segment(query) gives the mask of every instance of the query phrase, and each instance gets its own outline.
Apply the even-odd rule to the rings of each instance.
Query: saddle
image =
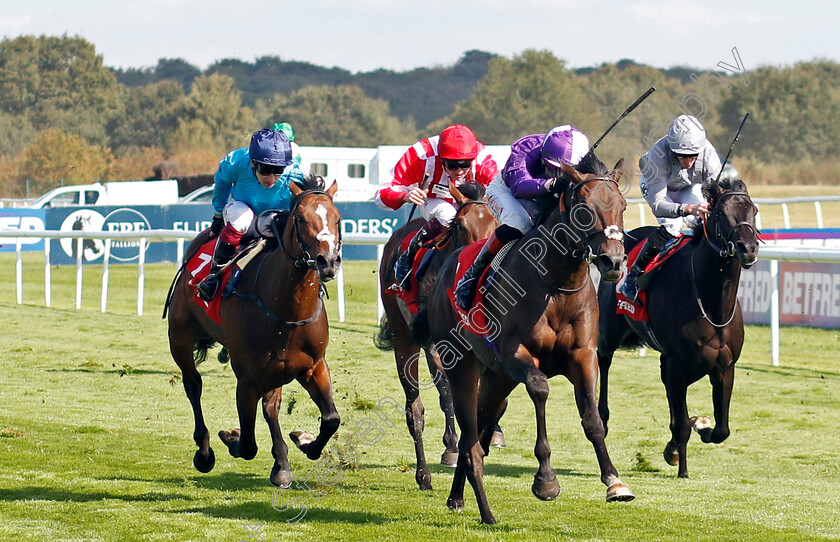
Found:
[[[658,255],[656,255],[646,267],[644,273],[637,279],[636,284],[639,290],[638,295],[635,301],[631,301],[616,289],[617,309],[618,314],[623,314],[634,320],[642,322],[648,322],[648,316],[646,308],[646,290],[656,274],[663,264],[691,241],[692,235],[680,235],[671,240]],[[626,267],[618,281],[617,285],[624,281],[629,270],[635,262],[637,258],[647,241],[635,246],[628,255],[628,259]]]
[[[215,296],[209,303],[198,297],[197,286],[209,273],[216,244],[216,238],[210,239],[199,248],[185,264],[185,269],[191,276],[187,284],[193,292],[192,300],[215,322],[221,326],[220,309],[222,299],[230,296],[233,292],[242,270],[265,248],[270,238],[262,237],[252,237],[247,243],[243,243],[234,255],[230,262],[221,269],[219,276],[221,294]]]
[[[482,240],[463,248],[459,254],[457,267],[453,283],[449,285],[446,291],[452,306],[459,319],[467,330],[473,334],[486,340],[489,329],[485,311],[484,294],[487,290],[485,285],[491,281],[508,253],[516,241],[511,241],[504,245],[485,269],[478,281],[472,307],[467,311],[460,308],[455,301],[454,293],[458,283],[471,265],[486,242]]]
[[[452,241],[449,228],[445,230],[432,239],[421,245],[414,257],[410,274],[412,278],[407,288],[403,288],[396,284],[389,287],[385,292],[397,295],[405,304],[412,316],[416,316],[420,310],[419,299],[419,283],[435,252],[447,248]],[[400,251],[406,251],[412,239],[410,235],[402,240]]]

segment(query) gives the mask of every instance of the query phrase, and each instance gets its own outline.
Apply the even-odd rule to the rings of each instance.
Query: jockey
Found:
[[[683,230],[693,228],[709,211],[709,204],[705,200],[702,190],[716,178],[722,167],[718,153],[706,137],[705,129],[696,117],[689,115],[680,115],[671,124],[668,134],[657,141],[640,160],[640,187],[643,195],[660,225],[654,234],[650,236],[618,291],[632,301],[639,295],[636,281],[647,265],[665,246],[667,242]]]
[[[562,125],[554,128],[546,134],[527,135],[511,144],[511,154],[502,172],[493,179],[486,192],[491,208],[500,221],[500,225],[486,242],[473,263],[456,287],[455,296],[456,302],[463,310],[468,310],[475,295],[476,283],[486,267],[504,245],[520,238],[532,228],[542,214],[542,210],[535,200],[562,192],[567,180],[561,169],[563,164],[576,167],[589,151],[589,141],[585,134],[571,125]]]
[[[232,151],[221,160],[216,175],[212,202],[215,212],[210,229],[212,237],[218,236],[210,273],[197,287],[199,296],[209,302],[216,294],[219,286],[218,275],[221,267],[230,261],[243,235],[258,214],[269,209],[288,209],[293,199],[289,187],[291,181],[302,182],[303,174],[292,156],[292,147],[286,134],[282,130],[261,129],[253,134],[248,148],[243,148]]]
[[[453,125],[446,128],[438,135],[417,142],[407,150],[391,172],[392,180],[382,183],[375,197],[376,204],[381,208],[395,210],[407,202],[417,205],[426,223],[417,232],[406,251],[401,254],[395,265],[395,276],[397,284],[403,284],[409,274],[415,255],[423,243],[434,238],[449,227],[456,214],[456,209],[448,188],[450,181],[458,186],[468,182],[477,182],[485,186],[497,175],[498,166],[482,143],[478,142],[472,131],[464,125]]]

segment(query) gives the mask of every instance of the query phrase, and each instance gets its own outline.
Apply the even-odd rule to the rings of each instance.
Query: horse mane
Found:
[[[718,181],[718,185],[722,191],[727,192],[734,191],[748,193],[748,189],[746,183],[739,178],[723,178]],[[700,239],[704,234],[704,229],[702,221],[697,221],[699,222],[692,227],[692,233],[696,239]],[[706,189],[704,189],[704,194],[707,194]]]
[[[608,174],[609,170],[605,164],[596,156],[594,152],[590,150],[575,168],[578,172],[585,174],[594,174],[600,176]]]
[[[320,190],[321,191],[325,190],[325,182],[322,176],[318,175],[313,171],[307,171],[303,176],[303,182],[298,184],[306,191]]]
[[[480,200],[484,198],[486,191],[486,187],[477,182],[466,182],[457,188],[463,195],[471,200]]]

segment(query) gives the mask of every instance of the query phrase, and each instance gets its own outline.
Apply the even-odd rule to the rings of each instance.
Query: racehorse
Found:
[[[283,385],[297,379],[321,411],[320,431],[316,439],[303,431],[289,434],[294,443],[312,460],[318,459],[325,445],[338,428],[340,419],[333,401],[330,375],[324,350],[329,342],[328,323],[323,301],[323,283],[333,279],[340,266],[340,215],[332,200],[337,188],[335,183],[323,191],[323,179],[310,174],[303,189],[293,181],[289,187],[294,198],[287,218],[271,220],[277,238],[272,249],[260,252],[242,269],[232,295],[221,299],[220,313],[221,325],[217,324],[196,301],[195,288],[189,285],[190,273],[181,271],[176,277],[168,300],[170,352],[182,372],[185,391],[192,407],[195,420],[194,440],[198,446],[193,462],[197,470],[206,473],[213,468],[215,460],[200,404],[202,381],[195,364],[204,360],[208,349],[215,342],[223,344],[229,353],[231,366],[237,378],[236,399],[240,428],[220,431],[219,435],[232,456],[251,460],[257,453],[254,430],[257,403],[262,398],[263,415],[270,428],[274,461],[270,479],[275,486],[288,487],[292,481],[286,448],[277,419]],[[187,254],[193,254],[209,237],[209,229],[191,244]]]
[[[381,296],[385,312],[380,331],[374,342],[382,350],[394,350],[398,375],[406,397],[406,422],[414,443],[416,458],[416,480],[420,490],[432,490],[431,475],[426,461],[422,436],[424,425],[424,409],[419,392],[418,360],[421,347],[413,337],[412,328],[415,319],[402,300],[387,291],[394,282],[394,256],[398,254],[401,240],[412,235],[424,222],[417,218],[394,232],[385,247],[385,254],[391,254],[392,258],[383,258],[379,270]],[[459,189],[450,184],[450,191],[458,207],[444,246],[433,251],[417,285],[419,313],[424,311],[427,298],[435,284],[440,266],[455,249],[489,237],[498,223],[484,198],[484,187],[477,183],[466,183]],[[441,459],[442,465],[455,466],[458,454],[457,439],[450,387],[444,373],[437,367],[432,349],[424,349],[433,382],[438,389],[441,409],[445,416],[445,430],[443,438],[445,449]]]
[[[740,355],[744,339],[743,320],[737,297],[741,267],[748,268],[756,262],[758,253],[758,234],[755,224],[756,209],[742,181],[736,180],[731,183],[712,183],[706,192],[710,205],[710,215],[694,232],[694,238],[661,265],[646,291],[646,305],[650,328],[658,344],[650,344],[660,351],[661,379],[665,387],[669,405],[671,438],[664,450],[665,461],[678,466],[678,477],[687,477],[686,449],[692,428],[698,431],[703,442],[720,443],[730,435],[728,416],[736,361]],[[600,318],[598,348],[601,380],[599,408],[605,427],[609,419],[608,398],[608,374],[614,351],[633,335],[645,336],[644,324],[616,312],[617,301],[614,284],[601,284],[599,290]],[[710,376],[715,422],[713,429],[709,417],[689,417],[686,402],[687,387],[706,375]],[[648,227],[635,230],[626,236],[637,240],[628,242],[628,250],[648,237],[656,228]]]
[[[563,172],[571,178],[546,222],[533,229],[510,250],[491,279],[483,286],[484,300],[470,309],[468,320],[475,324],[479,312],[487,321],[479,336],[467,331],[462,315],[453,308],[452,295],[459,253],[455,253],[445,262],[428,307],[430,330],[452,388],[456,417],[461,430],[458,462],[447,504],[453,510],[462,510],[465,477],[475,491],[482,523],[495,523],[483,486],[484,460],[493,428],[505,409],[508,395],[520,383],[524,383],[535,407],[537,426],[535,453],[540,465],[531,489],[542,500],[555,499],[561,489],[549,462],[550,450],[546,432],[545,408],[549,390],[548,378],[562,373],[573,384],[575,399],[586,437],[593,443],[603,482],[608,486],[607,501],[630,500],[635,496],[619,478],[604,444],[605,431],[597,409],[596,386],[598,375],[596,344],[598,309],[594,287],[589,275],[589,260],[594,260],[605,280],[616,280],[626,259],[622,242],[623,214],[626,203],[617,183],[625,168],[622,159],[611,173],[591,152],[576,170],[566,166]]]

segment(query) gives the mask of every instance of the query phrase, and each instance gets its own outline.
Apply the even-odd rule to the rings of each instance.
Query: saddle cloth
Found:
[[[491,266],[487,266],[478,281],[473,304],[469,311],[462,310],[455,302],[454,292],[458,283],[475,260],[486,241],[481,240],[464,247],[458,255],[458,263],[453,283],[446,291],[456,315],[468,331],[479,337],[484,338],[489,331],[487,318],[484,309],[484,295],[482,285],[487,281]]]
[[[216,237],[204,243],[186,264],[185,269],[190,275],[187,285],[193,291],[192,300],[215,322],[221,326],[220,310],[221,300],[231,294],[239,273],[251,259],[259,253],[265,245],[264,239],[241,249],[219,275],[220,286],[217,294],[209,303],[198,297],[197,286],[209,273],[216,244]],[[231,274],[234,273],[234,278],[231,282]]]
[[[655,273],[662,265],[666,261],[690,241],[693,236],[685,235],[680,235],[666,245],[664,249],[649,262],[642,277],[646,280],[637,280],[637,287],[641,283],[645,288],[651,281]],[[616,287],[617,307],[617,313],[625,315],[634,320],[647,323],[649,320],[646,307],[646,290],[639,289],[636,301],[632,301],[620,293]],[[622,284],[629,270],[635,262],[647,241],[638,244],[629,254],[626,267],[619,279],[616,286]]]
[[[412,316],[416,316],[420,309],[418,301],[419,291],[419,279],[427,266],[434,252],[433,247],[433,243],[428,243],[421,246],[415,255],[410,273],[409,283],[407,288],[389,288],[385,292],[395,294],[405,303]],[[407,250],[413,238],[412,236],[407,236],[403,240],[400,247],[401,252]]]

